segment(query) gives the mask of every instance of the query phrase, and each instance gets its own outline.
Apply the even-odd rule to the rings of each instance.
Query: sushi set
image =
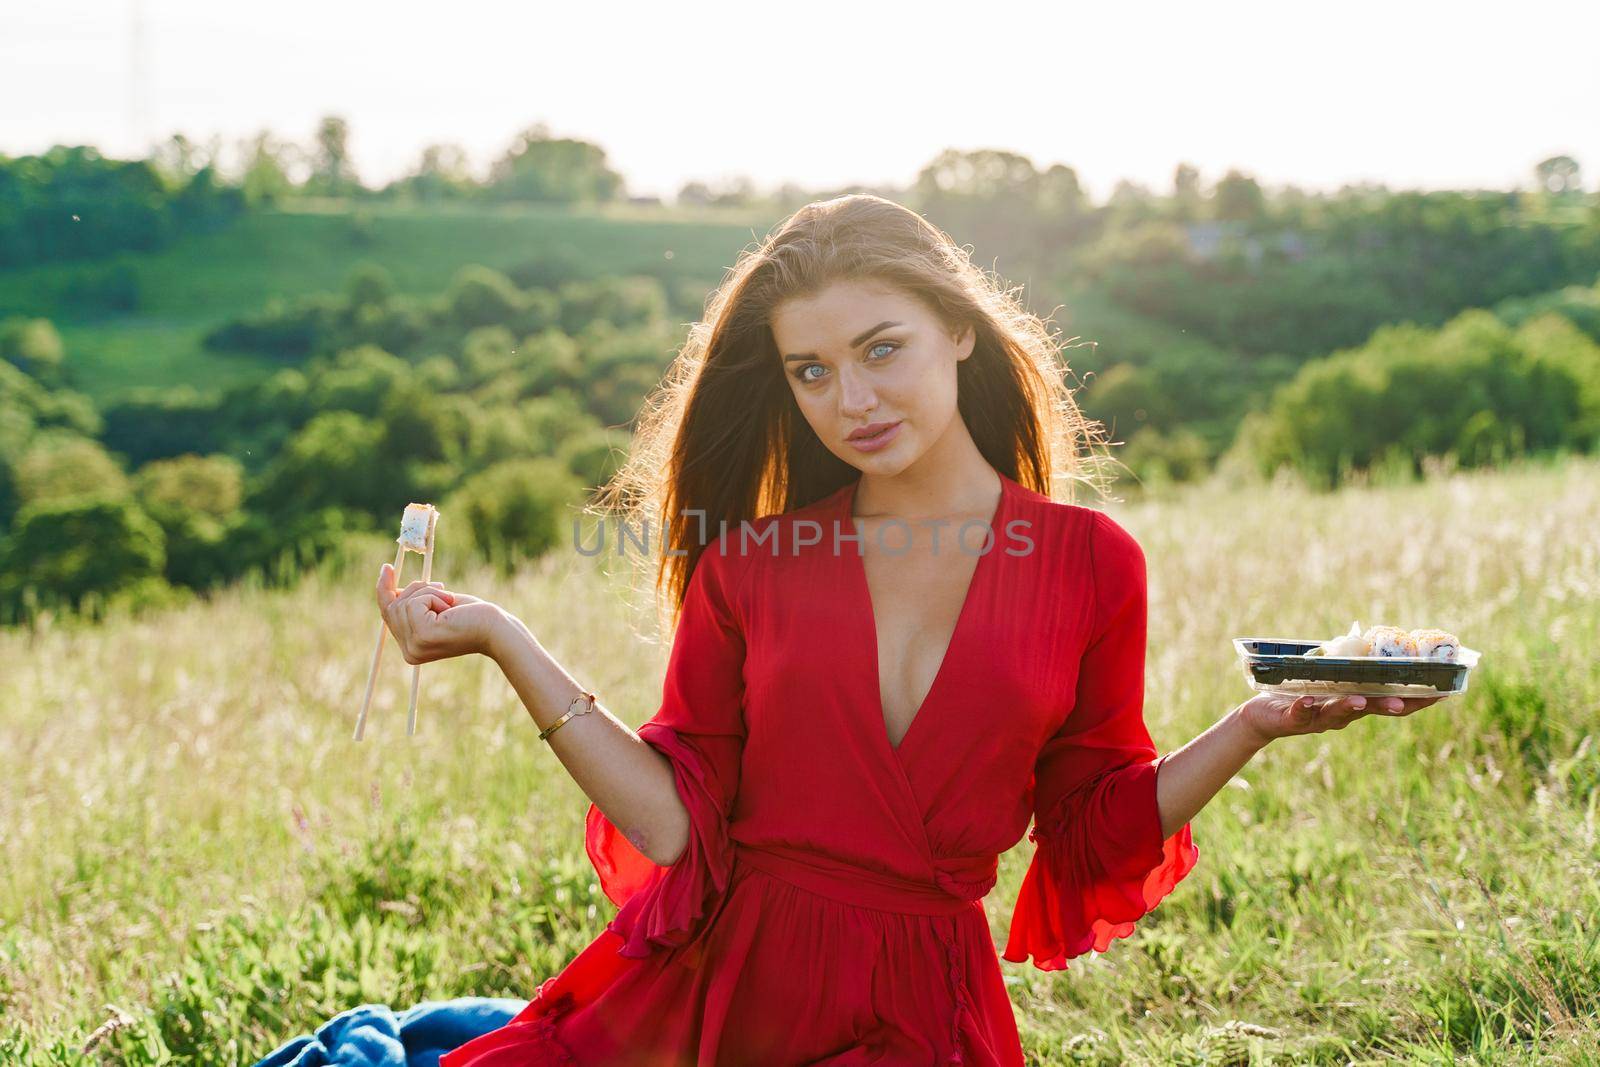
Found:
[[[1465,692],[1471,670],[1479,662],[1480,652],[1462,646],[1453,634],[1432,627],[1408,631],[1392,626],[1376,625],[1364,631],[1354,622],[1348,634],[1325,641],[1278,638],[1234,638],[1234,643],[1248,683],[1254,690],[1292,695],[1315,694],[1433,697]]]

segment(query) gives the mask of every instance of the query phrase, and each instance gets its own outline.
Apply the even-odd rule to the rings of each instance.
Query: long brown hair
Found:
[[[968,323],[977,331],[973,353],[957,369],[958,410],[982,455],[996,470],[1043,494],[1070,502],[1080,481],[1106,495],[1102,426],[1082,414],[1063,378],[1065,363],[1046,322],[1023,308],[1011,290],[976,266],[951,237],[909,208],[876,195],[852,194],[805,205],[779,224],[754,251],[746,249],[706,303],[704,319],[695,324],[658,390],[646,401],[628,458],[590,507],[662,540],[654,587],[671,601],[668,627],[675,626],[689,578],[703,550],[724,528],[815,502],[859,476],[859,471],[826,449],[805,420],[785,380],[768,316],[785,299],[814,295],[834,282],[869,280],[893,286],[924,301],[952,333]]]

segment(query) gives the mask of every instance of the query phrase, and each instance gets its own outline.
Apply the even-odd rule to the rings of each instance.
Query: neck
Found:
[[[967,447],[947,450],[931,449],[910,466],[895,474],[879,474],[863,471],[855,493],[853,514],[860,517],[891,518],[913,521],[977,514],[985,517],[993,512],[1001,487],[998,473],[983,457],[966,433],[960,435]],[[942,451],[955,451],[956,456],[948,458],[937,455]]]

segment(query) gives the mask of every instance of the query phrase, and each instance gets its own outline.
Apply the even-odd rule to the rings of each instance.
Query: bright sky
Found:
[[[361,0],[276,0],[271,5],[192,0],[12,0],[0,4],[0,152],[25,155],[58,143],[94,143],[110,155],[132,155],[176,131],[233,142],[263,127],[307,145],[320,115],[345,116],[359,173],[370,183],[404,174],[427,142],[459,143],[480,171],[521,129],[543,120],[555,134],[597,142],[634,194],[673,195],[683,181],[747,175],[759,185],[907,182],[942,149],[1004,148],[1027,155],[1039,166],[1070,164],[1098,199],[1123,177],[1165,190],[1179,161],[1195,163],[1208,183],[1236,165],[1265,182],[1331,190],[1346,182],[1381,181],[1395,188],[1528,186],[1532,164],[1555,153],[1575,156],[1590,190],[1600,184],[1600,3],[1367,0],[1297,4],[1277,2],[1012,3],[740,2],[522,4],[463,0],[427,5]]]

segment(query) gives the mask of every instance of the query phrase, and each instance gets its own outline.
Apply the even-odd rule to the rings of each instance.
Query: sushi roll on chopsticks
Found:
[[[433,505],[425,503],[412,503],[407,505],[402,518],[400,535],[396,540],[404,550],[424,554],[431,548],[434,530],[439,513]]]
[[[406,552],[414,552],[423,555],[423,582],[430,581],[436,527],[440,512],[433,505],[426,503],[409,503],[402,516],[400,535],[396,539],[398,546],[393,566],[397,582],[403,568]],[[358,741],[363,739],[364,729],[387,633],[387,625],[381,619],[365,693],[353,737]],[[407,734],[414,737],[420,677],[420,663],[413,668],[408,717]]]

